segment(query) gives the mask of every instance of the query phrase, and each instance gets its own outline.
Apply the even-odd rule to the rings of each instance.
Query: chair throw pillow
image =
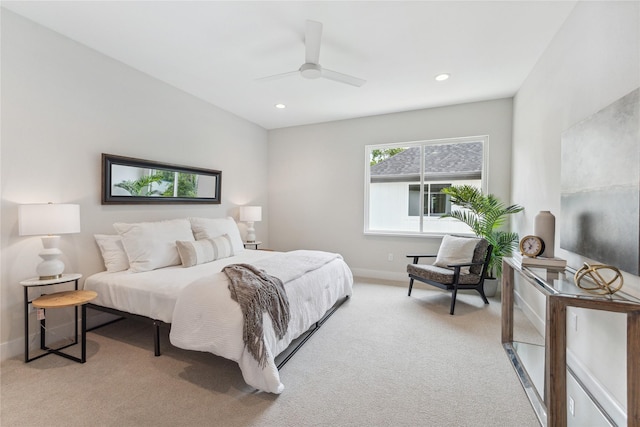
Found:
[[[475,249],[480,240],[479,238],[456,237],[454,236],[446,235],[443,239],[436,258],[434,265],[441,267],[446,267],[451,264],[468,263],[472,262]],[[469,274],[470,270],[469,267],[462,267],[460,271],[463,274]]]
[[[232,244],[229,237],[227,234],[211,239],[206,239],[194,241],[176,241],[177,248],[184,267],[189,267],[209,262],[234,255]]]

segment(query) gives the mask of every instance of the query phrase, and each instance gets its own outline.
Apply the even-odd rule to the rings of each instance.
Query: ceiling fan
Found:
[[[305,57],[305,63],[297,70],[280,74],[264,77],[257,80],[268,81],[278,79],[298,74],[305,78],[310,79],[323,78],[358,87],[362,86],[367,80],[323,68],[319,63],[320,49],[322,29],[322,23],[310,20],[306,20],[305,45],[306,50]]]

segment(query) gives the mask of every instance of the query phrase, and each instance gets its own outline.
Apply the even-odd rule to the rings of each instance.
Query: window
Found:
[[[440,216],[451,212],[451,206],[449,198],[446,194],[442,193],[442,189],[449,187],[453,184],[449,183],[445,184],[439,183],[425,183],[423,187],[423,216]],[[409,185],[409,216],[420,216],[420,184]]]
[[[452,208],[449,198],[442,190],[453,185],[472,185],[486,190],[484,185],[485,153],[489,139],[485,137],[459,138],[445,140],[425,141],[397,144],[370,145],[365,148],[365,233],[376,234],[431,234],[438,235],[454,233],[470,233],[469,227],[453,218],[442,218],[443,215],[450,212]]]

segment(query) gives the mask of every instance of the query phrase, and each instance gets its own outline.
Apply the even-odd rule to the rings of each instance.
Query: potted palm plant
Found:
[[[509,256],[516,247],[519,240],[518,233],[498,229],[504,225],[508,215],[520,212],[525,208],[515,204],[507,206],[491,194],[484,195],[479,188],[468,185],[461,185],[446,188],[441,191],[450,196],[452,204],[461,208],[443,216],[454,218],[463,222],[469,226],[476,236],[484,238],[493,246],[493,251],[490,259],[488,271],[490,281],[485,280],[485,292],[487,296],[494,296],[496,291],[498,280],[502,272],[502,260],[504,256]]]

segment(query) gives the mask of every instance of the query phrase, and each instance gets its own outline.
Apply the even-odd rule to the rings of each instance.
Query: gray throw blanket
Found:
[[[262,368],[266,365],[267,358],[263,334],[263,313],[267,312],[272,320],[274,330],[278,339],[282,339],[287,331],[290,317],[289,302],[282,281],[278,278],[267,274],[263,271],[249,264],[231,264],[222,270],[229,279],[229,288],[232,298],[240,305],[244,319],[243,338],[249,352],[259,363]]]

